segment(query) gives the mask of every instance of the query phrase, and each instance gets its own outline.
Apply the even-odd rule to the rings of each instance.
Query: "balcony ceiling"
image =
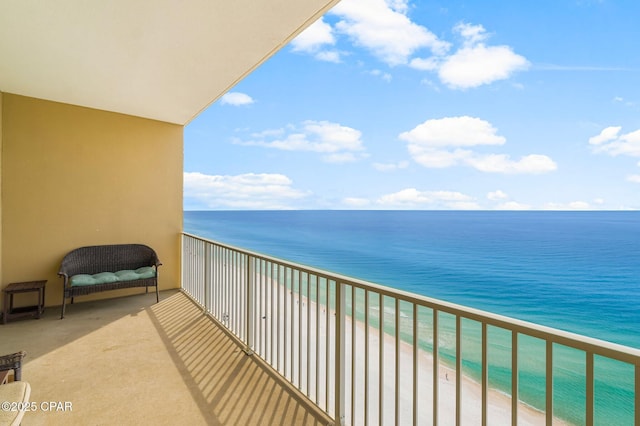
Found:
[[[68,0],[47,1],[35,0],[2,0],[0,4],[0,91],[154,119],[179,124],[186,124],[336,3],[339,0],[194,0],[186,1],[164,0],[118,0],[102,1]]]

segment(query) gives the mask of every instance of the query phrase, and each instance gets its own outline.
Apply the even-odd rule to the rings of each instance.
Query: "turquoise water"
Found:
[[[185,231],[252,250],[424,295],[634,347],[640,347],[640,261],[640,212],[462,212],[440,211],[216,211],[218,212],[184,212]],[[633,370],[628,366],[596,358],[596,420],[598,424],[633,424]],[[554,396],[555,402],[553,414],[577,424],[584,423],[584,354],[563,347],[554,347]],[[536,339],[522,337],[519,354],[522,360],[520,398],[534,407],[544,408],[544,363],[544,344]],[[490,379],[492,386],[510,393],[510,336],[500,330],[490,328]],[[465,373],[478,378],[480,369],[480,338],[477,323],[463,322],[463,354]],[[441,356],[453,363],[455,347],[445,343],[453,340],[453,318],[440,320]]]

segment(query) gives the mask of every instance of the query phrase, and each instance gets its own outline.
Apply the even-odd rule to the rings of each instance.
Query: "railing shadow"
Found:
[[[159,303],[146,309],[169,354],[206,421],[213,425],[286,425],[293,424],[326,425],[332,421],[294,389],[260,359],[246,354],[235,340],[209,317],[193,302],[180,292]]]

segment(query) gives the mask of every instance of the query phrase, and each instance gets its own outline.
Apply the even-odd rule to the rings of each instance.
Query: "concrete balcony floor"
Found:
[[[326,425],[330,420],[289,387],[255,357],[247,356],[231,338],[182,293],[174,290],[161,293],[160,303],[155,304],[155,294],[144,294],[68,305],[65,320],[59,320],[59,307],[47,307],[42,320],[22,319],[0,326],[0,354],[25,350],[27,355],[23,369],[23,379],[32,385],[31,401],[37,402],[39,410],[25,414],[22,425],[88,424],[97,425],[123,424],[253,425]],[[73,411],[45,412],[40,408],[41,402],[71,402]]]

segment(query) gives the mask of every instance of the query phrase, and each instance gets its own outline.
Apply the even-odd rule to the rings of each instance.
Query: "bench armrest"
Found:
[[[0,356],[0,371],[14,370],[14,380],[17,381],[21,380],[21,374],[22,360],[27,355],[25,351],[18,352],[6,355]]]

